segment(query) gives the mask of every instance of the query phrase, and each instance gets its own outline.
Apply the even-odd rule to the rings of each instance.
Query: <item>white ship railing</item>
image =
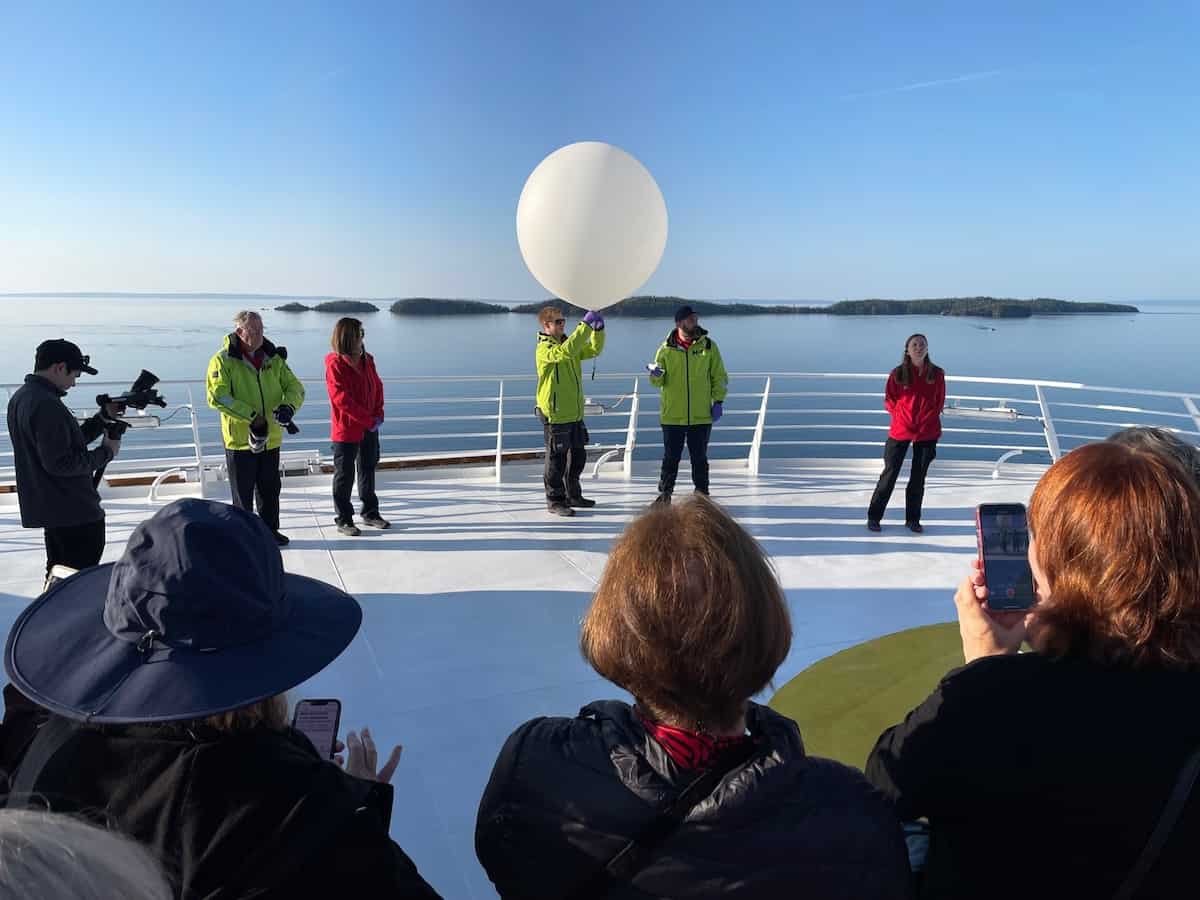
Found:
[[[994,476],[1002,463],[1022,454],[1040,463],[1058,459],[1063,452],[1133,424],[1166,428],[1193,444],[1200,442],[1200,394],[1025,379],[949,375],[939,455],[995,460]],[[732,374],[723,421],[714,429],[711,456],[742,462],[755,475],[765,457],[878,458],[890,423],[881,403],[885,373],[748,372]],[[489,465],[501,481],[506,460],[535,456],[543,447],[542,428],[533,415],[535,380],[532,375],[502,376],[409,376],[385,378],[386,420],[381,438],[384,459],[412,465],[462,462]],[[120,456],[109,465],[106,477],[151,477],[160,482],[174,475],[201,481],[220,477],[224,462],[217,414],[203,402],[204,386],[197,381],[163,381],[157,387],[170,404],[166,410],[149,409],[162,420],[156,428],[129,430]],[[662,448],[657,391],[637,374],[604,374],[586,382],[588,427],[596,456],[595,469],[618,462],[629,477],[635,456]],[[296,420],[302,433],[285,437],[283,467],[312,473],[331,463],[328,400],[322,379],[302,379],[308,394]],[[6,429],[0,433],[0,485],[13,483],[13,450]],[[84,391],[122,387],[106,381],[76,387],[67,401],[80,416],[88,415]],[[4,401],[18,385],[0,385]]]

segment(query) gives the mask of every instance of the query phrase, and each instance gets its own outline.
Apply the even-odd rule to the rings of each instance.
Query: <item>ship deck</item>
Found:
[[[286,477],[282,499],[282,530],[292,538],[283,553],[286,569],[340,585],[362,603],[365,618],[359,635],[341,658],[290,696],[341,698],[343,731],[369,724],[379,743],[403,743],[404,756],[396,776],[392,834],[446,898],[495,897],[473,853],[473,829],[478,801],[502,742],[517,725],[537,715],[572,715],[589,700],[622,695],[585,665],[577,647],[578,625],[606,562],[607,552],[623,525],[655,497],[656,466],[636,467],[628,481],[616,472],[584,483],[599,505],[568,520],[549,516],[542,497],[540,464],[505,465],[505,483],[496,483],[492,468],[380,472],[381,509],[394,528],[345,539],[335,532],[328,477]],[[749,475],[744,463],[712,467],[713,496],[748,528],[772,556],[790,603],[794,629],[791,653],[777,674],[776,687],[815,661],[857,643],[903,629],[953,619],[952,593],[974,554],[974,506],[980,502],[1027,501],[1043,466],[1009,465],[993,480],[991,463],[938,460],[928,475],[922,536],[903,528],[903,473],[881,535],[865,530],[865,508],[880,465],[872,460],[764,461],[758,475]],[[14,495],[0,496],[0,624],[4,631],[41,586],[44,558],[41,531],[20,529]],[[109,530],[105,561],[116,559],[134,526],[154,510],[143,489],[108,489],[104,496]],[[182,485],[166,487],[159,503],[197,488]],[[690,483],[686,463],[680,474],[680,490]]]

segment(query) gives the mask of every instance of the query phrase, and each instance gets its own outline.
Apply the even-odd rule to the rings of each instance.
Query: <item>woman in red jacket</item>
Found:
[[[891,416],[891,424],[884,451],[884,467],[870,502],[867,526],[870,531],[881,531],[880,523],[910,444],[914,446],[911,471],[906,490],[905,523],[911,531],[919,533],[923,531],[920,521],[926,472],[936,455],[936,443],[941,434],[940,416],[945,400],[944,371],[932,362],[928,354],[928,342],[923,334],[914,334],[907,339],[901,364],[891,371],[887,382],[884,406]]]
[[[333,351],[325,359],[326,383],[331,405],[331,437],[334,462],[333,491],[338,532],[349,537],[361,534],[355,525],[351,499],[351,483],[355,480],[357,463],[357,485],[364,525],[386,529],[391,524],[381,517],[375,487],[375,469],[380,457],[379,428],[384,419],[383,387],[371,355],[365,351],[364,341],[365,333],[361,321],[347,317],[339,319],[334,329],[331,342]]]

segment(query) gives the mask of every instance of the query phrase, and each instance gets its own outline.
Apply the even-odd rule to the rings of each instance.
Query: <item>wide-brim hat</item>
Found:
[[[362,610],[353,598],[337,588],[308,577],[285,573],[274,537],[259,517],[223,503],[189,499],[172,502],[136,528],[118,562],[87,569],[55,585],[19,614],[6,644],[4,666],[15,687],[36,703],[67,718],[96,723],[141,723],[199,719],[243,707],[287,691],[324,669],[347,647],[361,626]]]

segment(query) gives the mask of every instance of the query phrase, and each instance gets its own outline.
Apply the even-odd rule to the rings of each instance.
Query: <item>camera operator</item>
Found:
[[[259,514],[273,533],[278,545],[286,545],[290,540],[279,531],[280,453],[283,426],[295,433],[292,418],[304,401],[305,390],[286,362],[286,351],[265,339],[262,317],[254,311],[241,311],[234,316],[235,331],[226,336],[224,346],[211,359],[207,374],[207,403],[221,414],[221,424],[233,505],[251,512],[257,499]]]
[[[105,436],[100,446],[89,451],[88,444],[103,434],[105,418],[114,418],[124,411],[120,404],[110,404],[80,424],[62,400],[81,373],[98,374],[77,345],[61,338],[42,342],[37,348],[33,374],[26,375],[23,386],[13,393],[7,408],[7,426],[13,448],[17,490],[23,528],[44,528],[48,575],[53,565],[62,565],[81,570],[99,564],[105,544],[105,517],[93,476],[117,455],[121,439]]]

